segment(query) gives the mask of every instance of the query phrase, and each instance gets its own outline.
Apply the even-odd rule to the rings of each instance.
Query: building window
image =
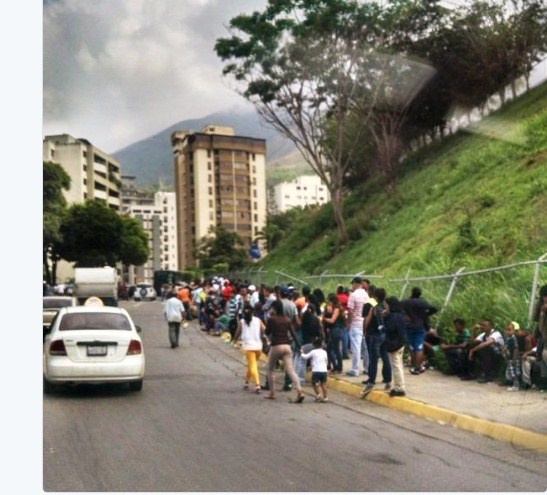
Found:
[[[208,149],[207,152],[207,157],[210,158],[211,158],[211,150]]]
[[[210,199],[209,202],[209,207],[212,208],[214,207],[214,204],[212,199]]]
[[[257,193],[256,189],[253,189],[253,197],[256,198],[257,198]]]
[[[257,222],[258,222],[258,215],[256,214],[254,214],[254,221]]]
[[[208,188],[209,194],[211,197],[213,194],[213,188],[211,187]]]
[[[210,173],[208,176],[208,182],[211,183],[212,183],[212,176]]]

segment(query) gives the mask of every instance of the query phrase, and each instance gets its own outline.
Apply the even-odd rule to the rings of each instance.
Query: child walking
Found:
[[[312,384],[316,395],[315,402],[328,402],[327,391],[328,361],[328,356],[326,351],[322,347],[322,338],[316,338],[313,342],[313,349],[308,353],[302,353],[301,356],[304,360],[311,359],[312,369]],[[321,388],[322,395],[319,393]]]

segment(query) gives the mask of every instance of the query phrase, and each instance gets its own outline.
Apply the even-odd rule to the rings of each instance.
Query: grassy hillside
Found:
[[[383,275],[384,279],[372,279],[375,284],[385,286],[391,294],[401,295],[402,283],[392,281],[409,274],[414,277],[453,273],[461,267],[471,270],[536,259],[547,251],[547,83],[527,95],[511,103],[470,130],[464,131],[422,149],[405,161],[396,193],[389,195],[379,184],[364,184],[345,199],[345,211],[351,242],[342,248],[338,245],[335,227],[329,207],[302,213],[281,243],[260,265],[271,274],[277,269],[299,278],[321,273],[342,274],[362,272]],[[451,304],[441,316],[441,326],[450,326],[451,317],[460,315],[471,321],[489,314],[500,327],[512,318],[527,324],[529,299],[534,267],[524,267],[488,275],[460,278]],[[420,285],[427,299],[442,307],[450,280],[428,282],[411,282],[409,286]],[[327,292],[338,283],[349,283],[348,279],[324,278],[321,283]],[[547,266],[543,266],[540,283],[547,284]],[[317,280],[309,280],[312,287],[318,286]]]

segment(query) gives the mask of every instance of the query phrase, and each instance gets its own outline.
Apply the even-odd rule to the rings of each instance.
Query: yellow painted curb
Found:
[[[404,397],[391,397],[385,392],[378,390],[373,390],[366,396],[365,400],[384,406],[421,417],[429,419],[498,440],[504,441],[525,448],[542,452],[547,452],[547,435],[533,432],[522,428],[474,417],[463,413],[459,413]],[[362,386],[329,376],[329,388],[360,398],[362,397]]]
[[[428,419],[436,421],[441,424],[448,425],[497,440],[508,442],[514,445],[547,454],[547,435],[530,431],[525,429],[505,424],[483,419],[431,405],[405,397],[391,397],[383,391],[373,390],[363,399],[377,404]],[[329,381],[329,387],[335,390],[357,398],[362,398],[362,386],[330,376]],[[267,356],[262,353],[259,359],[262,363],[267,363]],[[306,377],[307,382],[311,381],[311,373],[307,372]]]

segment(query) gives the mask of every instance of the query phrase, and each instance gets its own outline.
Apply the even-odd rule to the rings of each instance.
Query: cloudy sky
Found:
[[[216,38],[228,35],[226,27],[232,17],[240,13],[249,13],[265,5],[265,0],[43,0],[43,134],[67,133],[77,137],[85,137],[98,147],[109,153],[152,135],[181,120],[202,117],[214,111],[247,104],[222,77],[222,63],[213,50]]]

